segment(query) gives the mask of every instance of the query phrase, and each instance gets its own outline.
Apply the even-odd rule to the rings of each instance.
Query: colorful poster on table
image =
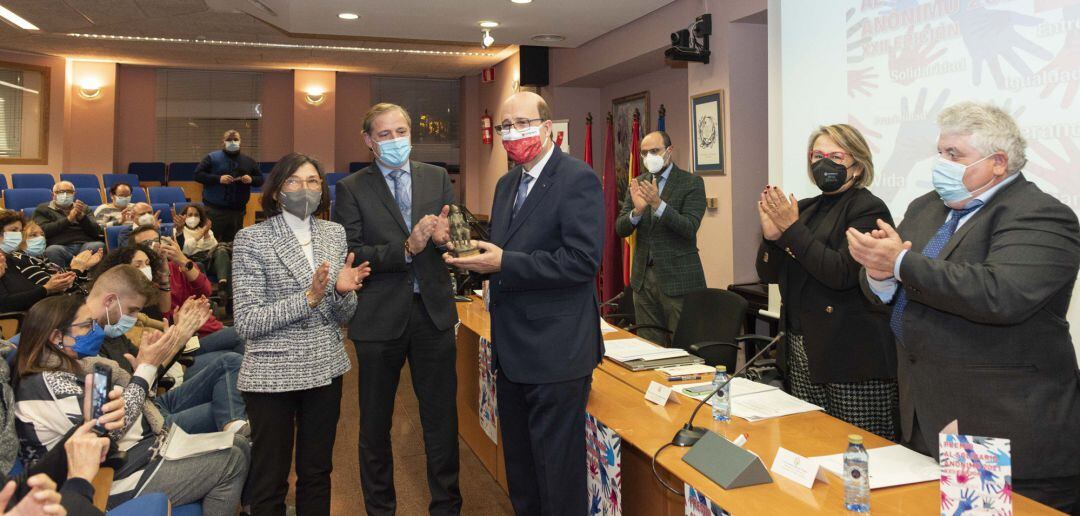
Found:
[[[939,446],[941,515],[1012,515],[1011,453],[1011,444],[1009,439],[949,434],[939,434]]]
[[[590,501],[590,515],[601,515],[612,516],[622,514],[621,507],[621,437],[589,413],[586,413],[586,434],[588,478],[587,482]]]
[[[480,425],[484,432],[494,443],[498,444],[498,427],[496,407],[496,374],[493,363],[492,344],[487,339],[480,337],[479,342],[478,364],[479,368],[479,415]]]
[[[725,511],[717,504],[709,499],[703,494],[688,484],[684,484],[684,491],[685,505],[684,516],[729,516],[729,513]]]

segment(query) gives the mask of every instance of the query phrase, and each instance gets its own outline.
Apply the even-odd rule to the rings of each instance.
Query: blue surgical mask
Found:
[[[972,197],[976,194],[968,189],[964,184],[963,179],[966,169],[985,160],[992,155],[988,155],[969,165],[965,165],[948,160],[940,156],[936,160],[932,169],[932,182],[935,189],[943,201],[947,204],[955,203]],[[981,186],[974,191],[977,192],[989,184]],[[991,184],[995,178],[991,178]]]
[[[240,148],[240,141],[232,140],[226,140],[224,143],[224,147],[226,151],[231,152],[238,152]]]
[[[27,239],[27,245],[26,252],[32,256],[39,257],[43,255],[46,248],[46,240],[44,236],[37,236]]]
[[[137,317],[129,314],[124,314],[122,305],[117,300],[117,304],[121,310],[121,316],[115,324],[111,323],[108,305],[106,308],[106,320],[107,324],[104,328],[104,335],[113,338],[123,335],[133,328],[137,322]]]
[[[127,207],[132,197],[128,196],[124,197],[119,196],[114,198],[114,203],[116,207],[122,209]]]
[[[56,195],[55,201],[57,205],[64,207],[70,206],[74,200],[74,195],[69,193],[60,193]]]
[[[79,358],[83,358],[93,356],[97,356],[103,344],[105,333],[101,326],[96,321],[92,321],[92,328],[87,334],[74,337],[75,343],[69,347],[76,353]]]
[[[17,231],[12,232],[3,232],[3,240],[0,244],[0,251],[9,254],[18,249],[20,244],[22,243],[22,233]]]
[[[388,166],[394,168],[398,168],[402,167],[408,162],[411,151],[410,137],[406,136],[384,141],[378,142],[379,152],[378,159]]]

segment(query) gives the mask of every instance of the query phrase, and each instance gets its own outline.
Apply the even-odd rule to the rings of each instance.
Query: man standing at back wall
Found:
[[[221,150],[213,151],[203,158],[194,172],[195,180],[204,185],[203,200],[208,217],[212,220],[215,234],[219,242],[232,242],[236,234],[243,226],[251,188],[262,186],[264,179],[257,162],[252,158],[240,152],[241,139],[238,131],[230,129],[224,133]]]
[[[390,430],[400,372],[407,358],[419,407],[426,452],[431,514],[459,514],[462,502],[458,483],[459,467],[456,400],[456,346],[453,328],[458,319],[449,274],[438,249],[449,240],[447,212],[455,197],[446,169],[411,160],[411,123],[407,110],[395,104],[381,103],[370,108],[363,121],[363,140],[377,158],[372,165],[338,181],[334,219],[345,228],[349,248],[360,262],[369,261],[373,272],[358,295],[357,308],[348,332],[355,344],[358,358],[361,425],[359,442],[361,479],[367,513],[394,515],[396,507]]]
[[[582,161],[562,153],[552,140],[552,112],[543,98],[532,92],[518,92],[506,100],[501,107],[498,129],[509,158],[518,164],[498,180],[491,212],[491,242],[477,242],[482,254],[460,258],[446,257],[448,263],[482,274],[490,274],[490,307],[494,362],[497,370],[496,397],[509,490],[515,514],[522,516],[562,514],[573,515],[587,514],[585,409],[591,387],[592,373],[604,354],[595,281],[602,255],[604,226],[602,189],[596,173]]]
[[[705,189],[702,178],[680,169],[672,163],[673,149],[670,138],[664,131],[647,134],[641,143],[641,157],[647,173],[629,183],[627,195],[616,223],[616,234],[624,238],[637,233],[630,284],[634,291],[635,324],[655,325],[675,332],[682,311],[684,294],[707,287],[696,243],[696,235],[706,207]],[[670,334],[653,328],[641,328],[639,336],[667,346],[670,342]]]

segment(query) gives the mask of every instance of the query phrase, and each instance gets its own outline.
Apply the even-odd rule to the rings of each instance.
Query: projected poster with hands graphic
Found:
[[[775,81],[772,104],[779,111],[771,121],[782,128],[770,141],[771,155],[781,157],[780,162],[770,167],[770,179],[801,198],[819,193],[806,174],[807,137],[817,126],[845,122],[861,130],[873,151],[875,178],[870,190],[886,202],[898,223],[911,200],[932,190],[930,169],[936,154],[938,112],[960,101],[988,101],[1002,107],[1016,119],[1027,141],[1025,176],[1076,211],[1080,211],[1080,18],[1080,0],[843,0],[812,2],[770,0],[770,42],[775,62],[770,63],[770,82]],[[1080,344],[1080,289],[1075,289],[1069,319],[1074,329],[1074,344]]]

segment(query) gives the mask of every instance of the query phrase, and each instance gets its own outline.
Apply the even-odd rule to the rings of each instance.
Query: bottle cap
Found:
[[[717,365],[716,368],[716,372],[726,372],[726,366],[724,365]]]
[[[849,439],[849,443],[854,444],[863,444],[863,436],[856,434],[849,434],[848,439]]]

